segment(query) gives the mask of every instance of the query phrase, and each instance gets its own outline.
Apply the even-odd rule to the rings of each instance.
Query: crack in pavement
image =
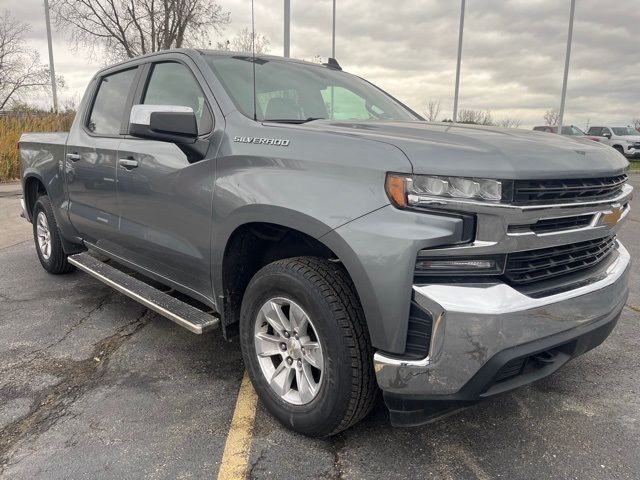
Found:
[[[28,414],[0,429],[0,476],[9,464],[15,447],[21,441],[27,438],[40,435],[48,430],[62,418],[75,416],[67,411],[82,395],[99,384],[99,381],[105,373],[110,357],[132,336],[142,328],[147,325],[150,319],[144,319],[150,311],[146,309],[131,322],[118,328],[113,334],[95,343],[93,353],[87,358],[79,361],[55,359],[58,374],[62,377],[62,381],[37,393]],[[45,368],[49,361],[43,355],[39,355],[25,363],[33,364],[39,359],[43,365],[33,365]]]
[[[640,313],[640,307],[634,305],[628,304],[625,305],[625,306],[633,311],[637,313]]]
[[[62,337],[55,341],[39,349],[35,350],[26,355],[37,355],[44,350],[51,348],[63,342],[72,333],[86,321],[96,312],[102,310],[106,303],[119,293],[111,288],[109,291],[98,299],[96,306],[90,310],[66,330]],[[144,309],[142,316],[146,313],[146,309]],[[32,360],[27,360],[27,364]]]
[[[254,475],[254,471],[258,465],[258,464],[264,460],[267,449],[266,448],[262,448],[257,458],[252,462],[251,463],[249,470],[247,474],[247,478],[252,479],[256,478]]]
[[[344,474],[342,462],[340,455],[343,448],[345,447],[346,443],[344,436],[344,434],[339,434],[332,437],[328,440],[329,449],[333,456],[333,471],[327,478],[331,480],[342,480]]]
[[[24,355],[25,358],[19,362],[9,364],[0,368],[0,373],[4,373],[15,368],[17,365],[29,365],[33,362],[45,351],[61,343],[69,337],[77,328],[81,326],[96,312],[102,310],[106,303],[118,293],[114,290],[110,289],[107,293],[98,298],[96,306],[94,307],[81,317],[72,325],[66,329],[65,333],[57,340],[40,348],[38,348]]]

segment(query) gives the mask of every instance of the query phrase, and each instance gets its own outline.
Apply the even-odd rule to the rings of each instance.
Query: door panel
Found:
[[[70,200],[69,205],[69,214],[71,222],[82,238],[107,248],[104,242],[110,242],[117,233],[118,225],[118,207],[116,191],[116,165],[117,153],[120,139],[108,138],[95,138],[89,137],[89,139],[78,138],[70,139],[67,146],[66,170],[67,186]]]
[[[117,154],[121,136],[122,123],[128,99],[132,91],[138,68],[135,67],[106,75],[98,79],[89,112],[74,125],[67,141],[65,163],[65,171],[69,200],[69,212],[70,220],[82,238],[107,249],[116,237],[118,228],[118,207],[116,191],[116,176]]]
[[[121,219],[116,253],[126,259],[157,274],[166,277],[207,297],[211,297],[210,266],[210,232],[212,213],[213,160],[204,160],[190,164],[186,155],[175,144],[151,140],[125,139],[121,142],[118,158],[125,161],[117,169],[118,200]]]
[[[121,141],[118,158],[117,178],[120,221],[118,242],[121,257],[213,300],[210,273],[210,238],[211,234],[214,162],[210,157],[200,158],[188,155],[177,144],[146,139],[128,138]],[[213,117],[209,104],[192,69],[182,62],[168,60],[151,65],[148,81],[139,101],[143,104],[188,106],[196,115],[200,137],[206,138],[213,129]],[[199,140],[207,145],[209,140]]]

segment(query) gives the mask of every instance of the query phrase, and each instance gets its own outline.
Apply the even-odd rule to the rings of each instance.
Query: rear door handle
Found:
[[[75,153],[67,153],[66,155],[67,159],[68,159],[75,162],[80,160],[81,156],[79,154]]]
[[[132,169],[138,167],[138,161],[133,159],[127,158],[122,158],[120,159],[119,160],[119,164],[120,166],[125,168],[126,169]]]

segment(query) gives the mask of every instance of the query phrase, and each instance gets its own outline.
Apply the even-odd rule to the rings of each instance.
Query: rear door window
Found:
[[[102,77],[92,108],[86,127],[91,132],[98,135],[116,135],[120,134],[120,129],[127,100],[136,72],[136,68],[126,70]]]

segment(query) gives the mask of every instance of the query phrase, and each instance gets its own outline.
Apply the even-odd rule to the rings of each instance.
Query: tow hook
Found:
[[[532,360],[539,364],[545,365],[549,365],[554,363],[556,359],[556,354],[550,351],[545,351],[531,356]]]

